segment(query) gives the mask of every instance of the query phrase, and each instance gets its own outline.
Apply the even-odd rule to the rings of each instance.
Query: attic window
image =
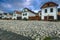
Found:
[[[45,13],[47,13],[47,9],[45,9]]]
[[[53,8],[52,9],[51,7],[50,12],[53,12]]]

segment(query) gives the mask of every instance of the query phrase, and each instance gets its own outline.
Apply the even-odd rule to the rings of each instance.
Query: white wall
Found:
[[[27,19],[28,19],[29,13],[28,12],[24,12],[22,13],[22,19],[26,18]],[[24,14],[27,13],[26,17],[25,15],[24,17],[23,14]]]
[[[31,12],[27,12],[29,13],[29,17],[33,16],[37,16],[33,13]]]
[[[14,11],[12,18],[13,19],[17,19],[17,15]]]
[[[41,16],[41,12],[38,12],[39,16]]]
[[[57,19],[57,7],[50,7],[41,9],[42,11],[42,18],[41,16],[42,20],[44,20],[44,16],[49,16],[47,15],[54,16],[54,19]],[[53,12],[50,12],[50,8],[53,8]],[[47,13],[45,13],[45,9],[47,9]]]

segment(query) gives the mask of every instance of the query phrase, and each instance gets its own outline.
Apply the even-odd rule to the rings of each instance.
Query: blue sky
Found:
[[[47,2],[52,1],[58,4],[59,4],[59,8],[60,6],[60,0],[0,0],[0,10],[8,12],[16,10],[20,10],[19,11],[26,7],[32,10],[36,11],[40,10],[40,8],[43,4]]]

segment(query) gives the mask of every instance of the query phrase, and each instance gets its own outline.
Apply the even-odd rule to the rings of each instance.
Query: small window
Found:
[[[45,9],[45,13],[47,13],[47,9]]]
[[[53,12],[53,8],[52,9],[51,7],[50,12]]]
[[[27,13],[26,13],[24,14],[23,15],[23,16],[27,16]]]

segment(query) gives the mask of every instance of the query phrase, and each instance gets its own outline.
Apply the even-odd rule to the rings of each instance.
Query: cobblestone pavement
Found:
[[[0,28],[3,30],[10,31],[17,34],[26,36],[27,37],[31,37],[33,39],[37,39],[35,40],[39,39],[38,40],[41,38],[45,38],[44,37],[49,35],[52,36],[54,32],[55,32],[59,33],[60,31],[60,22],[56,22],[46,21],[27,21],[15,20],[0,20]]]

